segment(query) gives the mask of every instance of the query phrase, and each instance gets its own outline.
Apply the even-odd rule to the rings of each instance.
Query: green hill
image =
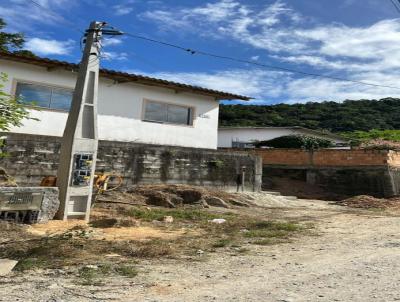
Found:
[[[373,129],[386,130],[400,129],[400,99],[389,98],[378,100],[347,100],[342,103],[330,102],[298,104],[287,105],[289,104],[265,105],[261,106],[257,105],[221,105],[220,112],[220,126],[256,126],[260,127],[265,126],[300,126],[312,129],[323,129],[335,132],[369,131]]]

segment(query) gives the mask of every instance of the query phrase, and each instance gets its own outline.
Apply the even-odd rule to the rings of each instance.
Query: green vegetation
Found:
[[[99,266],[94,265],[81,267],[78,272],[78,276],[80,280],[78,284],[85,285],[103,285],[102,280],[104,278],[112,275],[116,275],[123,276],[129,278],[133,278],[138,275],[138,271],[135,267],[127,265],[121,264],[110,264],[106,263]]]
[[[0,19],[0,51],[6,51],[24,55],[27,56],[34,56],[34,54],[28,50],[24,50],[22,49],[25,42],[24,35],[25,34],[19,33],[9,33],[2,30],[7,26],[6,22],[1,18]]]
[[[9,94],[3,91],[5,84],[8,80],[7,74],[0,72],[0,131],[8,131],[13,126],[18,127],[22,125],[21,121],[25,118],[29,118],[29,113],[26,108],[24,104],[20,103],[17,99],[13,97]]]
[[[25,118],[29,118],[29,114],[24,105],[20,103],[17,99],[4,91],[4,87],[8,80],[8,75],[0,71],[0,131],[9,131],[10,128],[14,126],[18,127],[21,126],[21,121]],[[0,51],[6,51],[23,54],[23,55],[34,56],[34,54],[26,50],[22,50],[23,45],[25,42],[24,37],[22,33],[8,33],[3,31],[3,29],[6,25],[5,21],[0,18]],[[4,144],[4,141],[0,139],[0,158],[5,156],[1,149]]]
[[[286,136],[279,137],[266,141],[256,142],[255,147],[262,147],[267,146],[265,147],[280,148],[292,148],[299,149],[314,150],[322,148],[328,148],[333,146],[332,142],[328,140],[309,136],[303,135],[290,135]]]
[[[41,258],[26,258],[21,260],[17,263],[17,264],[15,268],[16,271],[21,271],[19,272],[28,271],[33,269],[42,268],[46,268],[50,265],[49,264],[45,259]]]
[[[372,129],[374,130],[366,131],[360,131],[348,132],[341,134],[345,137],[349,139],[354,141],[358,141],[362,142],[377,139],[379,139],[391,141],[400,142],[400,130],[382,130]]]
[[[288,237],[290,233],[298,231],[302,228],[297,224],[289,222],[280,222],[264,221],[260,221],[262,222],[257,222],[253,224],[249,230],[245,233],[245,237],[252,238],[284,238]]]
[[[132,217],[146,221],[161,220],[166,216],[171,216],[177,221],[206,221],[211,220],[217,218],[226,218],[224,216],[232,216],[232,214],[217,215],[204,211],[197,209],[176,209],[170,210],[168,209],[154,208],[150,210],[146,209],[135,208],[130,210],[127,214]]]
[[[232,239],[228,239],[228,238],[226,239],[221,239],[216,242],[211,246],[214,248],[220,248],[225,247],[231,244],[232,243]]]
[[[383,130],[390,129],[388,130],[400,129],[400,99],[389,98],[378,100],[347,100],[342,103],[330,102],[324,102],[320,103],[312,102],[304,104],[280,104],[268,106],[248,105],[222,105],[220,109],[220,126],[257,126],[261,127],[266,126],[300,126],[312,129],[320,129],[337,132],[368,131],[374,129]]]

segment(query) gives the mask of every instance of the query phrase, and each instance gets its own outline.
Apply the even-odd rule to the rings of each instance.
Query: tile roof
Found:
[[[134,82],[139,84],[162,87],[172,89],[178,92],[188,92],[211,96],[218,100],[243,100],[247,101],[251,99],[250,97],[235,94],[201,87],[197,86],[174,82],[141,75],[106,69],[100,69],[100,77],[108,78],[120,83],[127,82]],[[50,70],[56,68],[60,68],[77,71],[79,66],[78,64],[46,58],[34,56],[35,57],[8,52],[0,51],[0,59],[21,62],[46,67]]]

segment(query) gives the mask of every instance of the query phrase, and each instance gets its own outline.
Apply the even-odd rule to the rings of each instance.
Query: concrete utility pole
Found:
[[[59,219],[66,220],[72,218],[89,220],[91,204],[93,182],[98,145],[97,124],[97,100],[98,90],[100,41],[102,34],[102,29],[106,24],[103,22],[92,22],[89,28],[86,32],[86,41],[82,59],[79,67],[79,71],[71,106],[68,117],[62,140],[59,168],[57,178],[57,185],[59,189],[60,206],[57,216]]]

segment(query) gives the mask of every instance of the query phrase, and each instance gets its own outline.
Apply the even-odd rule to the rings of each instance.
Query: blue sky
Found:
[[[164,1],[120,0],[116,1],[98,0],[35,0],[45,7],[63,16],[65,21],[25,0],[0,0],[0,15],[9,24],[7,31],[21,31],[26,34],[27,42],[26,47],[39,55],[78,63],[80,56],[79,40],[81,35],[76,28],[85,30],[91,20],[105,21],[121,30],[197,49],[283,67],[355,80],[399,87],[400,65],[400,15],[388,0],[221,0],[208,1],[186,0]],[[124,36],[119,38],[104,41],[104,52],[103,67],[142,74],[247,95],[255,98],[254,104],[294,103],[299,102],[369,98],[400,97],[400,90],[359,85],[326,79],[300,76],[295,74],[265,69],[254,66],[187,54],[183,52]]]

